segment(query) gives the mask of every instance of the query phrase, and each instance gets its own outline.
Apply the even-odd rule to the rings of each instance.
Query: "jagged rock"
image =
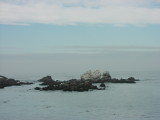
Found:
[[[42,82],[53,82],[53,80],[51,76],[48,76],[44,77],[37,81]]]
[[[37,81],[42,82],[44,82],[40,85],[49,85],[54,83],[55,82],[52,78],[51,76],[48,76],[44,77]]]
[[[0,76],[0,88],[3,88],[9,86],[14,86],[27,85],[32,84],[34,83],[25,82],[21,82],[17,80],[11,79],[6,78],[8,77]]]
[[[135,78],[131,77],[127,79],[119,79],[111,78],[110,74],[106,73],[105,72],[102,78],[94,79],[96,78],[92,79],[82,79],[82,77],[79,81],[79,79],[73,79],[66,81],[58,81],[58,80],[56,81],[52,80],[51,76],[47,76],[39,80],[39,81],[44,82],[40,85],[48,85],[45,87],[41,87],[43,88],[36,87],[35,90],[46,90],[44,91],[51,90],[55,90],[72,91],[79,91],[79,92],[91,90],[104,90],[106,87],[105,82],[118,83],[135,83]],[[95,83],[101,83],[99,88],[95,85],[92,84]]]
[[[65,81],[61,82],[63,81],[54,81],[50,82],[47,86],[42,88],[36,87],[35,90],[46,90],[44,91],[51,90],[56,90],[71,91],[77,91],[81,92],[84,91],[88,91],[90,89],[98,89],[97,86],[92,85],[92,83],[88,81],[79,80],[75,79],[70,79],[72,80]],[[42,84],[46,84],[44,83],[46,82],[42,83]]]

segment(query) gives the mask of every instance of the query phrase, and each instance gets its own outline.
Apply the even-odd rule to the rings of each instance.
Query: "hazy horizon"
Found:
[[[160,1],[158,0],[115,0],[112,1],[108,0],[67,0],[69,1],[61,0],[18,0],[0,0],[0,74],[4,75],[17,74],[46,73],[47,74],[54,72],[60,73],[69,72],[82,72],[88,70],[96,70],[94,69],[113,71],[160,71],[160,66],[159,62],[160,58]]]

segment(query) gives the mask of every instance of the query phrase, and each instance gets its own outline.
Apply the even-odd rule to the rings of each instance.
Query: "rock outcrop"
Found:
[[[49,90],[56,90],[71,91],[79,91],[79,92],[83,91],[87,91],[93,89],[98,89],[98,87],[94,85],[92,85],[92,83],[88,81],[79,80],[75,79],[70,79],[72,80],[64,81],[53,81],[48,84],[44,84],[46,83],[44,82],[40,85],[48,85],[45,87],[41,87],[43,88],[37,87],[36,86],[35,90],[46,90],[44,91]]]
[[[53,82],[54,81],[51,76],[48,76],[44,77],[37,81],[42,82],[47,82],[45,83]]]
[[[91,72],[92,71],[87,72],[81,76],[81,79],[72,79],[67,81],[63,81],[53,80],[51,76],[46,76],[37,81],[39,82],[43,82],[39,85],[44,85],[44,87],[36,87],[35,90],[55,90],[72,91],[81,91],[98,90],[104,90],[106,87],[105,83],[137,83],[135,82],[139,80],[137,80],[133,77],[129,77],[128,79],[120,79],[112,78],[109,73],[110,72],[104,72],[102,75],[99,71],[95,70],[97,71]],[[0,76],[0,88],[3,88],[9,86],[14,86],[27,85],[32,84],[34,83],[24,82],[20,82],[19,80],[11,79],[8,78],[4,76]],[[101,83],[99,87],[97,87],[95,83]]]
[[[35,90],[45,90],[43,91],[51,90],[55,90],[72,91],[80,91],[97,90],[104,90],[106,87],[105,83],[109,82],[114,83],[135,83],[136,79],[133,77],[131,77],[127,79],[120,79],[110,78],[112,77],[107,74],[106,76],[104,73],[104,77],[100,78],[92,79],[89,78],[91,77],[87,77],[90,79],[84,79],[84,78],[88,78],[84,75],[86,77],[81,77],[81,79],[73,79],[66,81],[54,81],[51,76],[47,76],[42,78],[42,79],[38,80],[38,81],[43,83],[39,85],[47,85],[44,87],[36,87]],[[92,85],[95,83],[101,83],[99,87],[95,86],[97,85]]]
[[[123,78],[119,79],[113,78],[112,79],[108,79],[107,82],[116,83],[137,83],[135,82],[139,80],[137,80],[133,77],[129,77],[128,79],[121,79]]]
[[[2,88],[10,86],[14,86],[27,85],[32,84],[34,83],[25,82],[21,82],[17,80],[11,79],[8,78],[4,76],[0,76],[0,88]]]

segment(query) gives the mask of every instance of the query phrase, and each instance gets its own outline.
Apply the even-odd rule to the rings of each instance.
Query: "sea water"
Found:
[[[85,92],[74,92],[52,91],[40,91],[34,90],[34,87],[38,86],[39,82],[32,85],[22,86],[17,86],[7,87],[3,89],[0,89],[0,120],[156,120],[160,119],[160,72],[156,72],[111,72],[112,76],[116,78],[122,78],[120,77],[126,78],[132,76],[141,79],[136,84],[116,83],[106,83],[106,90],[96,90]],[[71,78],[71,76],[65,76],[64,77],[62,73],[61,79],[66,77]]]

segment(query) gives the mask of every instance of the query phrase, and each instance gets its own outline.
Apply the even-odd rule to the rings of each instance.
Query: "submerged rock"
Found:
[[[41,90],[41,88],[40,87],[36,87],[35,90]]]
[[[106,86],[103,82],[102,84],[101,82],[100,87],[104,87],[105,89]]]

